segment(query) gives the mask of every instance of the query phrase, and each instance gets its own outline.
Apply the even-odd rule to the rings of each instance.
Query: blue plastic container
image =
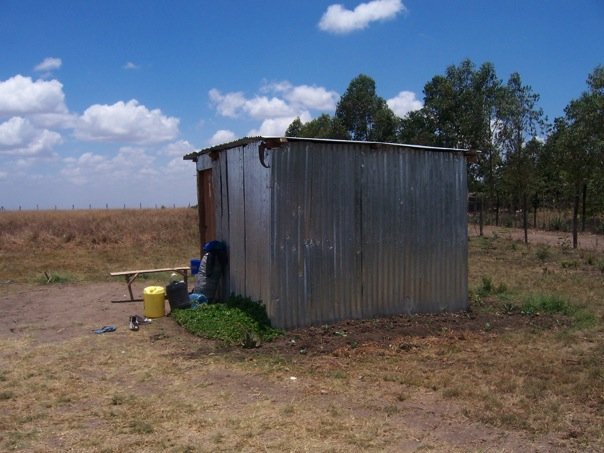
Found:
[[[200,259],[191,259],[190,261],[191,275],[196,275],[199,271],[199,269],[201,261]]]

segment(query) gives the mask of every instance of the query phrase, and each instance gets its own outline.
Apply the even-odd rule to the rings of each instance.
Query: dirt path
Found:
[[[572,233],[537,230],[532,229],[528,231],[528,240],[529,244],[546,244],[550,246],[560,246],[568,248],[572,247]],[[524,232],[522,229],[490,226],[483,227],[483,236],[490,237],[497,235],[500,237],[509,238],[518,241],[524,241]],[[604,251],[604,237],[600,235],[596,235],[589,233],[580,233],[578,237],[578,249],[585,250]],[[475,224],[470,224],[468,230],[470,236],[479,236],[479,226]]]

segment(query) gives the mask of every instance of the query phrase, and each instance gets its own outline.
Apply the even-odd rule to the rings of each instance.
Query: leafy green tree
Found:
[[[469,187],[471,192],[488,193],[489,201],[498,200],[501,158],[494,144],[494,132],[497,126],[498,103],[500,99],[502,82],[497,76],[493,64],[486,62],[478,68],[469,60],[464,60],[458,66],[452,65],[447,68],[444,75],[436,75],[424,86],[424,106],[420,111],[400,121],[399,140],[424,143],[439,146],[481,150],[478,161],[469,165]]]
[[[336,107],[335,117],[343,125],[350,139],[361,141],[377,141],[392,142],[396,140],[397,121],[396,116],[390,109],[385,100],[376,94],[375,80],[362,74],[352,80]]]
[[[424,108],[407,113],[405,117],[400,119],[397,134],[397,140],[399,143],[414,144],[430,146],[439,146],[439,141],[435,134],[436,127]]]
[[[521,145],[520,149],[508,155],[502,173],[502,185],[507,192],[512,196],[512,206],[521,206],[523,217],[524,241],[528,244],[528,220],[529,202],[532,196],[533,201],[539,188],[539,180],[537,177],[537,161],[543,147],[543,144],[533,137],[529,142]],[[535,202],[532,206],[536,209]]]
[[[286,131],[286,136],[291,137],[322,138],[337,139],[347,139],[348,137],[344,128],[336,118],[332,118],[327,114],[323,114],[318,117],[308,122],[303,124],[299,118],[296,118],[290,125]]]
[[[577,100],[572,100],[566,108],[564,117],[556,119],[554,132],[550,137],[552,148],[556,154],[558,164],[563,178],[572,195],[573,215],[572,225],[573,247],[577,248],[578,238],[578,223],[579,209],[582,198],[584,211],[587,203],[588,187],[592,186],[604,176],[604,70],[603,66],[598,66],[587,78],[588,89]]]
[[[377,95],[375,89],[375,82],[369,76],[361,75],[351,81],[346,91],[338,103],[334,117],[324,114],[304,124],[297,118],[290,124],[286,132],[286,136],[297,137],[306,137],[369,141],[396,142],[399,120],[388,106],[385,100]]]
[[[512,198],[520,202],[523,214],[523,223],[525,243],[528,243],[528,221],[529,197],[534,194],[538,187],[536,171],[537,167],[537,158],[541,150],[541,145],[536,139],[537,134],[546,128],[542,110],[536,106],[540,96],[533,92],[531,86],[523,85],[519,73],[512,73],[505,87],[501,87],[498,105],[497,125],[494,140],[503,158],[504,166],[503,182]]]
[[[301,137],[301,131],[303,127],[303,124],[299,117],[296,117],[293,122],[289,125],[285,133],[286,138],[287,137]]]

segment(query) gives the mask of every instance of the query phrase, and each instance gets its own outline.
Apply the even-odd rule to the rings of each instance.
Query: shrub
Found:
[[[173,314],[176,321],[191,333],[208,338],[221,340],[229,344],[239,344],[245,347],[257,347],[261,341],[269,341],[280,335],[281,331],[273,328],[266,312],[264,305],[241,296],[232,296],[223,303],[203,304],[196,309],[174,309]]]
[[[540,246],[542,247],[538,247],[536,252],[536,256],[540,262],[544,263],[550,256],[550,251],[548,247],[546,246]]]

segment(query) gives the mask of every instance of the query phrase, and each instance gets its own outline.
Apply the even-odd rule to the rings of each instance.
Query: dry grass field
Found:
[[[287,332],[276,341],[251,350],[187,335],[170,317],[157,319],[133,333],[127,329],[128,314],[141,309],[140,303],[112,304],[110,300],[125,293],[125,283],[108,278],[109,270],[184,264],[198,254],[196,212],[192,209],[0,213],[0,308],[3,324],[0,328],[0,451],[180,452],[247,451],[335,452],[374,451],[501,452],[604,451],[604,252],[597,246],[572,251],[566,238],[539,240],[543,235],[533,235],[529,247],[514,239],[514,230],[489,229],[487,236],[470,238],[470,312],[354,321]],[[113,322],[118,331],[97,336],[91,330]]]

